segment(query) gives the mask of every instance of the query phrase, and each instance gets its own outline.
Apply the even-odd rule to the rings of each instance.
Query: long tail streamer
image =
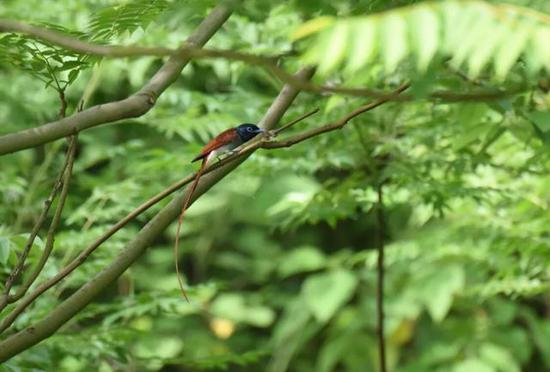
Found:
[[[192,185],[190,191],[187,195],[183,204],[181,212],[179,216],[178,223],[175,240],[174,249],[173,251],[175,264],[176,273],[181,293],[187,302],[190,302],[184,288],[184,284],[182,276],[179,270],[179,238],[182,224],[185,213],[189,205],[191,198],[195,191],[201,177],[206,167],[206,165],[209,159],[209,155],[203,159],[201,166],[196,175]]]

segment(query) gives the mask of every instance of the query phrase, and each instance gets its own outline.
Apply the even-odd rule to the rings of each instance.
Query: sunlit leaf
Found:
[[[348,271],[342,270],[338,270],[321,274],[317,274],[309,277],[305,282],[302,288],[302,294],[309,309],[319,322],[325,322],[329,320],[339,308],[349,300],[353,293],[357,284],[357,277]]]

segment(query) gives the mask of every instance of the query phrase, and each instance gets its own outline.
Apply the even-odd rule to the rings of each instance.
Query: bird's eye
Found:
[[[253,130],[253,128],[249,127],[247,129],[248,132],[252,132]]]

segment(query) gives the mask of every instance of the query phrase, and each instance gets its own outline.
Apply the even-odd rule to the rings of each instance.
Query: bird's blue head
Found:
[[[236,127],[237,134],[239,135],[240,139],[244,142],[246,142],[250,140],[260,133],[264,132],[264,130],[263,129],[258,127],[257,125],[248,123],[244,123]]]

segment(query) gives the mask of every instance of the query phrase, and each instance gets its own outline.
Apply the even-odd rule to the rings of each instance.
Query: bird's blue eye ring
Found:
[[[252,132],[253,130],[253,128],[252,127],[248,127],[247,130],[248,132]]]

